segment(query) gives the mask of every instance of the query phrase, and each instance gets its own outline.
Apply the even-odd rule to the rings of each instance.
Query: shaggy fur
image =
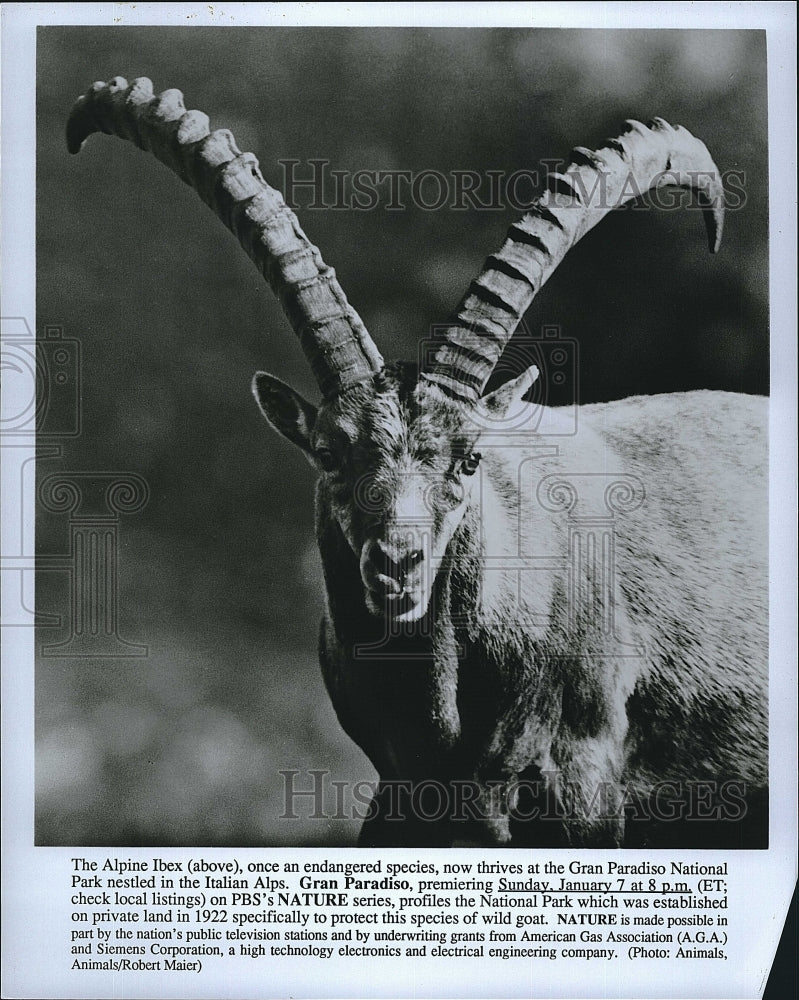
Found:
[[[320,410],[302,443],[311,457],[333,450],[317,488],[317,532],[329,601],[319,640],[324,678],[341,724],[377,767],[382,781],[361,836],[362,845],[475,843],[604,846],[765,846],[767,839],[767,527],[765,399],[713,392],[644,397],[581,408],[576,437],[529,436],[529,446],[509,447],[471,412],[416,381],[409,367],[397,367]],[[428,561],[443,543],[424,616],[397,626],[365,597],[362,550],[389,537],[411,480],[436,497],[424,526],[421,517],[403,529],[418,541],[428,531]],[[484,400],[483,413],[529,406],[518,399],[532,381],[530,376]],[[483,456],[475,476],[453,475],[461,456],[478,448]],[[377,502],[365,510],[356,490],[365,475],[376,487]],[[289,433],[260,393],[265,414],[297,443],[296,426]],[[438,809],[442,788],[452,808]],[[611,484],[621,483],[615,507]]]

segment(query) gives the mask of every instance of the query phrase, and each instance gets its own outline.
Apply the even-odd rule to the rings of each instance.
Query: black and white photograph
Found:
[[[766,52],[763,32],[449,29],[49,28],[38,36],[37,313],[55,348],[80,355],[80,434],[38,465],[38,611],[75,609],[39,629],[37,676],[37,844],[196,845],[450,845],[454,840],[529,846],[768,846],[767,402],[769,371]],[[107,584],[115,593],[93,621],[85,602]],[[71,539],[79,568],[48,567]],[[382,786],[362,835],[357,820],[377,779]]]
[[[795,316],[774,290],[795,208],[775,199],[774,26],[791,28],[788,5],[729,5],[732,14],[668,21],[598,4],[583,23],[542,4],[541,17],[473,18],[419,16],[403,3],[304,20],[289,3],[244,18],[182,5],[144,4],[142,12],[37,22],[30,76],[30,293],[3,305],[3,643],[25,642],[26,836],[36,856],[61,859],[52,893],[67,916],[48,996],[99,995],[109,973],[132,973],[114,996],[171,996],[208,993],[254,957],[226,997],[250,996],[257,970],[279,969],[260,996],[357,995],[586,996],[591,982],[594,996],[683,996],[698,976],[733,990],[765,989],[754,953],[772,956],[795,875],[795,648],[784,642],[795,596],[791,519],[774,511],[795,487]],[[771,923],[755,922],[736,880],[762,866],[764,888],[780,866]],[[152,921],[146,948],[120,922]],[[375,959],[385,981],[361,980],[365,958]],[[482,958],[504,970],[492,986],[479,970]],[[795,103],[782,135],[795,135]]]

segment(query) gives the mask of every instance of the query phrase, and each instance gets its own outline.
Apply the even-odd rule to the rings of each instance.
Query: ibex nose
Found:
[[[405,573],[412,569],[422,561],[424,554],[421,548],[408,549],[401,545],[381,540],[377,540],[372,544],[369,555],[374,564],[383,572],[397,576]]]
[[[407,552],[401,562],[404,573],[412,569],[424,559],[424,552],[420,547]]]
[[[406,548],[405,545],[376,539],[369,548],[367,558],[378,574],[401,582],[424,560],[424,551],[421,547]]]

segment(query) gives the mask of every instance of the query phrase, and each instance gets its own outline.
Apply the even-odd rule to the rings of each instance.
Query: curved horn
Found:
[[[719,172],[704,144],[685,130],[656,117],[647,127],[636,121],[627,122],[630,131],[596,152],[577,146],[564,173],[549,174],[548,188],[523,218],[509,229],[507,240],[498,253],[489,256],[479,276],[472,283],[450,325],[441,332],[442,341],[422,377],[456,398],[472,404],[479,398],[499,358],[537,292],[549,278],[571,247],[610,211],[652,189],[671,184],[692,189],[704,211],[711,253],[718,250],[723,228],[723,189]]]
[[[356,312],[351,308],[332,268],[324,264],[318,249],[308,240],[281,195],[263,180],[254,154],[240,152],[229,130],[209,131],[208,117],[200,111],[186,111],[180,90],[168,90],[155,96],[150,79],[138,78],[130,86],[120,76],[107,83],[96,83],[74,104],[67,126],[68,151],[77,154],[86,138],[94,132],[111,133],[151,152],[192,187],[233,233],[274,290],[303,348],[324,397],[330,398],[382,370],[383,360]]]

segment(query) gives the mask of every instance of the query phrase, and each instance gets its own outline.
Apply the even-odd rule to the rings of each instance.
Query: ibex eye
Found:
[[[465,475],[470,476],[474,474],[477,469],[482,456],[480,453],[475,452],[470,454],[461,460],[460,467],[460,471]]]
[[[315,452],[315,456],[320,465],[325,472],[329,472],[336,468],[336,460],[334,454],[328,449],[319,449]]]

